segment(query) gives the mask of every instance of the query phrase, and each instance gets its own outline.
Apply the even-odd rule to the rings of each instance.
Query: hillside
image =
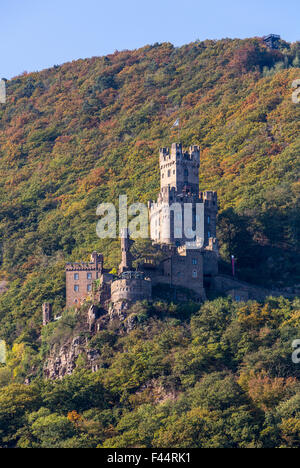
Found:
[[[237,257],[240,278],[270,286],[285,287],[299,284],[299,156],[299,107],[291,101],[291,84],[299,75],[299,43],[289,44],[282,41],[280,50],[270,51],[259,39],[194,42],[178,49],[169,44],[157,44],[133,51],[116,52],[110,56],[77,61],[37,73],[25,74],[7,82],[8,104],[0,108],[0,216],[1,262],[0,280],[7,280],[11,288],[0,298],[0,334],[11,343],[32,320],[35,329],[40,323],[40,306],[43,300],[54,300],[57,311],[64,305],[64,262],[85,259],[92,249],[103,251],[108,265],[116,265],[118,261],[118,242],[100,241],[95,234],[97,204],[104,201],[117,201],[118,195],[126,193],[130,201],[145,201],[155,198],[159,187],[158,148],[171,143],[178,136],[169,130],[177,116],[181,119],[181,140],[184,145],[199,144],[202,150],[201,188],[218,190],[220,207],[219,234],[224,271],[232,253]]]
[[[122,324],[112,323],[93,338],[91,346],[101,353],[101,369],[95,374],[90,373],[83,358],[77,362],[77,371],[60,383],[45,382],[41,377],[44,360],[52,345],[64,343],[83,331],[77,329],[86,319],[86,310],[64,311],[62,321],[45,327],[41,336],[41,304],[46,301],[54,302],[54,313],[60,313],[65,305],[65,262],[87,259],[92,250],[104,253],[106,266],[115,267],[119,261],[119,240],[99,240],[96,235],[96,206],[103,201],[117,202],[119,194],[127,194],[129,202],[154,200],[159,189],[158,148],[180,138],[185,147],[195,143],[201,147],[201,189],[218,190],[219,204],[218,236],[221,250],[221,271],[228,272],[230,255],[236,255],[239,279],[292,292],[300,282],[299,208],[300,138],[300,106],[292,103],[292,82],[300,77],[300,45],[281,41],[279,50],[269,50],[260,39],[197,42],[178,48],[166,43],[69,63],[36,73],[24,74],[7,82],[8,103],[0,108],[0,244],[1,248],[0,283],[4,285],[0,295],[0,336],[8,345],[8,365],[0,369],[0,447],[7,447],[190,447],[295,447],[299,438],[299,367],[291,362],[291,342],[299,336],[299,300],[269,299],[264,303],[237,304],[223,297],[201,306],[193,304],[180,305],[157,299],[153,305],[137,303],[131,312],[135,325],[127,331]],[[169,129],[178,117],[181,122],[180,135]],[[32,374],[36,377],[29,386],[23,383]]]
[[[36,379],[28,385],[20,383],[34,366],[42,365],[50,346],[65,344],[83,332],[87,309],[65,313],[61,321],[47,325],[43,330],[41,355],[26,343],[16,343],[10,355],[7,367],[0,369],[0,446],[28,448],[118,448],[122,447],[175,448],[298,448],[300,432],[299,364],[292,360],[292,340],[299,336],[300,300],[292,303],[282,298],[267,300],[264,307],[256,303],[242,304],[221,298],[214,301],[207,302],[200,308],[196,304],[172,305],[159,301],[151,305],[144,303],[134,305],[127,322],[120,324],[115,321],[95,335],[89,343],[89,347],[100,352],[99,370],[94,373],[86,370],[85,355],[79,355],[75,372],[59,381]],[[299,363],[299,349],[294,354]]]

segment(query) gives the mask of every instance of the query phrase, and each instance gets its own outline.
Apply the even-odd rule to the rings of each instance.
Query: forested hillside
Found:
[[[76,372],[60,381],[33,380],[29,386],[20,383],[33,364],[43,363],[48,344],[58,341],[63,342],[76,331],[76,325],[86,317],[87,309],[63,315],[62,321],[46,326],[43,331],[43,349],[39,356],[32,350],[24,355],[24,343],[16,343],[7,367],[0,370],[0,447],[38,448],[141,447],[224,448],[299,447],[300,433],[300,408],[299,365],[292,362],[292,341],[299,336],[300,320],[300,304],[298,299],[292,303],[284,299],[268,299],[263,307],[257,303],[241,304],[220,298],[214,301],[207,302],[200,308],[196,304],[168,305],[160,301],[153,304],[134,304],[130,317],[135,316],[135,327],[126,333],[121,325],[114,322],[94,336],[89,345],[101,352],[101,368],[97,373],[86,372],[84,359],[79,355]]]
[[[236,256],[239,278],[269,287],[286,288],[292,293],[300,282],[299,241],[300,106],[292,102],[292,82],[300,77],[300,45],[281,41],[279,50],[269,50],[260,39],[197,42],[178,48],[166,43],[69,63],[36,73],[24,74],[7,82],[8,103],[0,106],[0,282],[7,281],[7,292],[0,295],[0,339],[5,339],[9,348],[9,368],[0,369],[0,403],[5,408],[0,415],[0,434],[7,445],[48,445],[43,425],[69,431],[66,444],[78,443],[150,446],[187,443],[174,422],[181,420],[183,433],[200,424],[204,435],[200,441],[191,440],[191,444],[223,446],[226,442],[220,435],[226,426],[231,446],[292,445],[299,434],[298,382],[294,371],[283,361],[290,352],[290,338],[297,338],[295,330],[299,329],[299,303],[272,304],[272,315],[261,325],[263,305],[247,312],[239,325],[234,305],[207,304],[213,315],[224,306],[232,321],[231,326],[223,314],[214,343],[207,338],[213,331],[202,324],[199,332],[196,318],[181,325],[171,321],[171,338],[159,309],[146,327],[153,342],[143,342],[145,330],[138,331],[118,342],[111,356],[106,348],[113,344],[109,334],[104,339],[106,365],[118,374],[128,350],[141,352],[141,370],[153,344],[162,349],[161,362],[150,362],[151,373],[138,378],[123,375],[122,391],[115,382],[113,372],[93,378],[91,374],[75,376],[55,390],[40,382],[28,387],[21,386],[32,365],[40,366],[41,303],[53,301],[55,314],[64,308],[64,266],[67,261],[86,260],[92,250],[102,251],[107,266],[115,267],[119,261],[119,240],[99,240],[96,235],[96,207],[101,201],[117,202],[119,194],[127,194],[129,202],[154,200],[159,189],[158,149],[179,138],[184,146],[198,144],[201,148],[201,189],[217,190],[219,199],[218,235],[220,244],[222,271],[227,272],[231,253]],[[94,382],[102,381],[105,404],[69,402],[63,409],[57,406],[58,396],[70,392],[83,381],[88,394],[94,394]],[[173,400],[156,411],[154,396],[146,385],[160,376],[171,376],[168,385],[162,382],[162,388],[172,388]],[[269,343],[280,339],[274,331],[279,322],[286,341],[282,352],[275,349],[274,369],[266,356]],[[19,423],[10,430],[5,419],[7,410],[16,401],[15,409]],[[220,396],[207,396],[200,405],[193,391],[202,396],[210,386],[213,378]],[[151,428],[139,437],[136,432],[139,421]],[[180,136],[169,128],[180,117]],[[222,394],[224,380],[232,395]],[[52,445],[61,439],[55,428]],[[296,328],[285,335],[286,323]],[[127,409],[141,406],[130,417]],[[233,419],[243,433],[234,432]],[[217,412],[227,411],[226,422]],[[240,337],[240,326],[249,331]],[[177,357],[185,349],[187,359]],[[174,350],[174,362],[166,351]],[[204,353],[208,341],[213,348]],[[189,361],[193,370],[184,370]],[[50,395],[45,405],[45,392]]]

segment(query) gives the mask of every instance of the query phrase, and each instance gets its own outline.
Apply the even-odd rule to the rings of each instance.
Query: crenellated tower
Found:
[[[199,195],[199,179],[200,157],[200,148],[197,146],[191,146],[187,152],[183,151],[181,143],[173,143],[170,150],[167,148],[160,148],[160,165],[161,187],[161,193],[166,194],[170,188],[170,190],[175,189],[175,192],[180,193]]]
[[[193,246],[198,245],[209,250],[213,244],[215,252],[217,250],[216,233],[217,201],[217,193],[212,191],[199,192],[200,146],[191,146],[188,151],[183,150],[181,143],[173,143],[171,148],[161,148],[159,152],[160,172],[160,181],[161,189],[156,203],[149,202],[149,211],[152,241],[162,244],[173,244],[177,246]],[[201,236],[193,235],[201,222]],[[191,215],[187,210],[191,208]]]

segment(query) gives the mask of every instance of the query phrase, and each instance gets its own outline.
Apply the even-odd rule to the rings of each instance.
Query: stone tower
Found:
[[[152,296],[152,283],[150,278],[146,277],[145,273],[134,271],[132,267],[132,257],[130,251],[131,246],[133,242],[129,237],[129,231],[127,228],[121,230],[121,246],[122,260],[119,266],[118,277],[113,279],[111,283],[111,298],[110,315],[113,316],[115,315],[120,317],[125,315],[130,305],[138,301],[147,300],[151,300]]]
[[[132,242],[129,237],[129,232],[128,228],[126,228],[121,230],[121,249],[122,259],[121,263],[119,267],[119,272],[120,274],[126,271],[131,271],[132,269],[132,257],[130,252],[130,248],[132,244]]]
[[[43,303],[42,309],[43,317],[43,326],[45,326],[49,323],[51,322],[52,318],[52,304],[48,303]]]
[[[160,173],[161,189],[156,203],[149,202],[149,211],[152,241],[163,244],[173,244],[190,248],[201,247],[208,248],[216,238],[217,196],[216,192],[199,192],[200,147],[196,146],[191,146],[188,151],[184,151],[180,143],[173,143],[170,151],[168,147],[160,149]]]
[[[167,148],[160,149],[160,165],[161,187],[161,193],[165,194],[171,189],[175,189],[175,192],[182,193],[199,194],[199,179],[200,157],[200,148],[197,146],[191,146],[188,152],[183,152],[181,143],[173,143],[171,147],[171,151]]]

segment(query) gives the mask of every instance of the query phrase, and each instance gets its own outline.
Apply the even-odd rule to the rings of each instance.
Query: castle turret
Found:
[[[42,307],[43,321],[43,326],[45,326],[49,323],[51,322],[52,318],[52,304],[48,303],[43,303]]]
[[[126,228],[121,230],[121,249],[122,259],[121,263],[119,267],[119,273],[122,273],[126,271],[131,271],[132,269],[132,257],[130,251],[130,249],[132,242],[129,237],[129,232],[128,228]]]

